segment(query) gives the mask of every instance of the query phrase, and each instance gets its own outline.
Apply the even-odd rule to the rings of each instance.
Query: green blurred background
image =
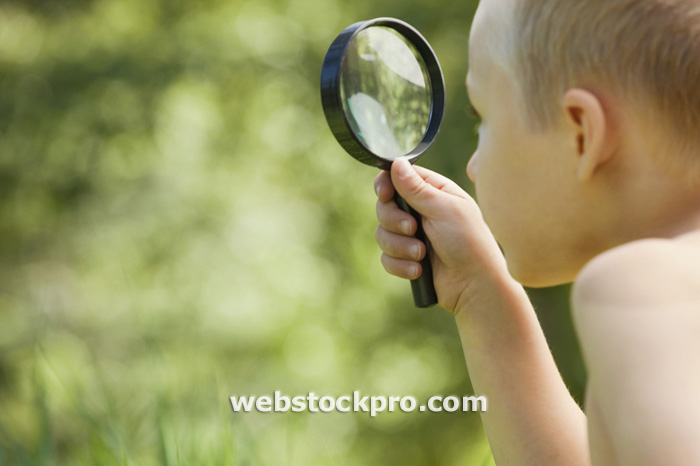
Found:
[[[380,16],[394,16],[415,25],[432,44],[444,69],[449,106],[439,139],[420,163],[449,176],[473,193],[464,170],[475,143],[463,84],[467,69],[467,38],[476,1],[339,0],[61,0],[3,0],[0,4],[0,464],[47,464],[420,465],[493,463],[477,414],[384,413],[371,420],[367,414],[233,414],[229,395],[301,394],[344,395],[356,390],[372,395],[414,395],[420,402],[431,395],[472,394],[453,317],[442,309],[415,310],[407,283],[383,272],[374,238],[374,170],[350,159],[335,142],[322,115],[318,85],[322,60],[330,42],[347,24]],[[580,400],[585,376],[567,312],[568,287],[529,291],[568,386]]]

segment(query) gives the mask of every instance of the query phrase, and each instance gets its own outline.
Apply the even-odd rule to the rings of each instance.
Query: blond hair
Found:
[[[568,88],[582,87],[594,90],[601,87],[650,112],[671,140],[679,142],[683,153],[697,152],[700,147],[700,13],[700,2],[696,0],[519,0],[513,14],[513,28],[506,37],[515,72],[520,85],[524,107],[534,129],[545,129],[554,123],[561,97]],[[693,157],[694,161],[685,159],[668,162],[669,166],[686,166],[690,163],[695,165],[695,174],[700,173],[700,157]]]

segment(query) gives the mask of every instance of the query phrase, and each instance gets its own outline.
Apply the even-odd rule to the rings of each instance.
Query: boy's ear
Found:
[[[612,139],[613,133],[610,120],[600,99],[592,92],[582,89],[569,89],[563,97],[563,105],[564,115],[567,125],[568,136],[577,156],[577,176],[580,181],[588,181],[594,174],[614,153],[614,147]]]

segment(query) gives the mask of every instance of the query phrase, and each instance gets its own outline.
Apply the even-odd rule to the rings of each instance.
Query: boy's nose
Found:
[[[477,153],[475,152],[470,159],[467,165],[467,169],[466,169],[468,177],[472,182],[473,183],[475,183],[476,174],[477,170]]]

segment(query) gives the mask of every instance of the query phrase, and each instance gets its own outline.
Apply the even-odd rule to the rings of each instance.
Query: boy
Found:
[[[417,223],[391,201],[395,188],[420,214],[428,240],[439,304],[455,314],[474,391],[489,398],[489,410],[481,417],[498,465],[700,465],[700,136],[700,6],[696,0],[482,0],[472,26],[467,89],[476,111],[481,114],[478,148],[467,166],[468,175],[475,184],[479,206],[452,181],[399,159],[376,179],[378,226],[376,237],[383,252],[382,263],[389,273],[408,279],[421,275],[419,262],[427,247],[412,237]],[[589,375],[584,414],[569,394],[560,377],[523,286],[550,286],[573,281],[572,310]]]

